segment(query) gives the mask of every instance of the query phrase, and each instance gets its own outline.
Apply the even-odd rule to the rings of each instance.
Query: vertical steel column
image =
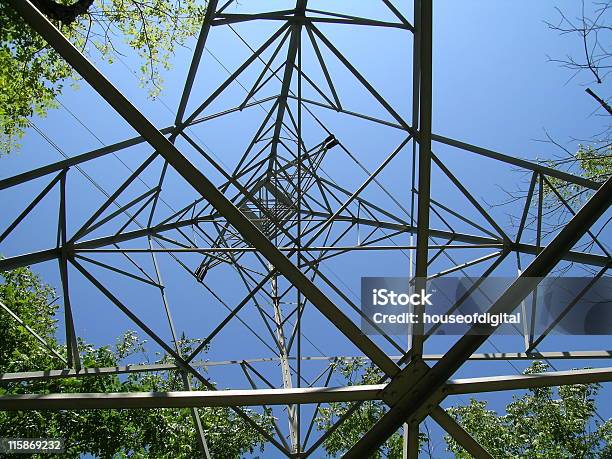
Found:
[[[302,206],[303,192],[302,185],[303,181],[302,174],[302,164],[304,143],[302,137],[302,43],[301,34],[298,38],[297,65],[299,70],[297,84],[297,192],[297,226],[296,243],[297,255],[296,253],[297,266],[302,266],[304,259],[301,251],[302,243],[301,237],[302,233]],[[296,379],[298,388],[300,388],[302,375],[301,367],[302,353],[302,330],[301,326],[302,316],[302,296],[300,291],[296,289],[297,315],[296,323],[297,343],[296,347],[297,361],[297,370]],[[298,455],[302,453],[301,432],[301,404],[296,404],[297,434],[298,443],[296,451]],[[304,446],[305,448],[306,439],[304,439]]]
[[[60,187],[60,196],[58,233],[58,246],[60,253],[58,260],[64,303],[64,316],[68,366],[75,369],[80,370],[81,364],[76,333],[75,329],[69,290],[69,281],[67,264],[68,260],[67,233],[66,210],[66,170],[61,174]]]
[[[418,132],[419,128],[419,109],[420,87],[420,0],[414,0],[413,3],[413,58],[412,81],[412,124],[413,132]],[[410,218],[410,226],[415,228],[415,205],[416,183],[417,145],[417,139],[415,136],[412,143],[411,197]],[[408,450],[410,441],[409,430],[409,426],[406,422],[403,426],[403,438],[402,459],[408,459],[409,454]],[[413,338],[414,324],[409,324],[407,343],[407,351],[410,352],[414,342]],[[415,250],[409,250],[409,279],[413,279],[414,273],[414,254]],[[414,232],[410,232],[409,246],[414,246]],[[414,313],[414,308],[411,304],[409,312]]]
[[[283,385],[283,389],[293,389],[290,365],[289,364],[289,351],[287,347],[283,326],[283,320],[278,291],[278,276],[274,272],[274,267],[270,264],[268,268],[271,275],[271,295],[274,312],[274,319],[276,327],[276,338],[278,342],[279,355]],[[299,441],[297,434],[297,420],[295,410],[295,405],[287,405],[287,409],[292,452],[297,452]]]
[[[431,175],[431,129],[432,107],[432,0],[417,1],[420,5],[420,15],[419,28],[417,32],[420,38],[420,96],[419,101],[420,107],[418,139],[419,147],[418,196],[416,266],[415,270],[416,282],[416,290],[424,289],[427,275],[429,227],[429,215]],[[423,351],[423,330],[422,317],[419,317],[419,322],[415,328],[412,346],[412,353],[413,359],[420,359]],[[422,306],[417,308],[417,312],[422,315],[423,310]]]
[[[415,37],[418,37],[418,53],[419,57],[418,72],[419,96],[418,100],[419,114],[419,128],[417,134],[419,151],[418,172],[418,201],[415,278],[415,291],[419,292],[426,288],[426,284],[428,260],[429,216],[431,176],[431,142],[432,90],[432,0],[414,0],[415,18],[419,20],[415,20]],[[411,348],[412,360],[416,361],[422,358],[424,340],[423,305],[416,305],[415,310],[418,323],[413,325],[412,331]],[[419,421],[413,421],[407,427],[404,423],[404,431],[409,430],[404,435],[404,444],[403,453],[405,459],[417,458],[419,451]]]
[[[300,41],[303,21],[297,21],[292,26],[291,35],[285,65],[285,70],[283,75],[281,91],[279,95],[277,113],[275,121],[275,125],[273,135],[273,141],[271,149],[268,174],[272,174],[272,166],[275,160],[280,139],[280,135],[283,124],[284,117],[287,107],[292,77],[297,55],[298,42]],[[308,0],[297,0],[296,4],[295,13],[295,17],[304,17]]]

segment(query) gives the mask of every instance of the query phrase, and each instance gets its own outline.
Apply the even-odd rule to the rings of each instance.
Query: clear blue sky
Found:
[[[583,91],[590,79],[580,76],[568,82],[572,74],[547,59],[580,54],[580,44],[575,37],[562,37],[547,28],[544,20],[557,21],[556,5],[575,16],[579,1],[537,2],[438,0],[434,8],[433,132],[526,159],[549,158],[561,152],[553,146],[536,141],[544,137],[544,130],[573,151],[578,144],[570,138],[590,138],[603,127],[603,119],[593,115],[596,105]],[[321,29],[403,116],[410,119],[412,38],[409,33],[322,25]],[[71,156],[110,143],[132,136],[133,131],[82,81],[78,89],[66,88],[59,101],[92,131],[88,132],[64,107],[50,113],[48,117],[34,122],[62,151]],[[132,73],[140,63],[130,52],[114,64],[99,63],[104,73],[160,128],[172,125],[190,59],[190,49],[181,49],[173,59],[161,98],[150,101]],[[166,256],[158,256],[177,328],[191,337],[203,337],[224,317],[226,310]],[[525,175],[502,164],[434,143],[434,150],[475,196],[493,206],[506,200],[505,193],[525,186]],[[76,272],[70,271],[77,334],[96,345],[111,344],[122,331],[133,327]],[[402,140],[402,133],[391,128],[371,127],[366,123],[316,110],[332,131],[370,171]],[[323,271],[357,303],[361,276],[399,276],[408,274],[408,258],[399,254],[366,252],[334,259]],[[253,108],[236,115],[192,129],[208,151],[232,169],[265,111]],[[221,64],[233,71],[248,55],[248,48],[227,28],[213,29],[187,113],[228,76]],[[5,256],[55,246],[55,197],[42,203],[38,213],[0,247]],[[90,267],[168,341],[169,333],[157,292]],[[28,130],[20,153],[0,158],[0,177],[6,177],[63,158],[36,131]],[[311,308],[306,313],[305,334],[313,344],[304,342],[303,355],[352,355],[357,351]],[[206,358],[213,360],[266,357],[272,354],[235,321],[214,342]],[[105,197],[82,176],[72,171],[68,204],[72,230],[77,228]],[[348,109],[389,118],[336,61],[328,60],[342,99]],[[409,209],[410,149],[405,150],[380,177],[394,197]],[[83,170],[110,192],[130,173],[116,157],[111,156],[83,166]],[[355,189],[366,177],[341,153],[332,150],[322,169],[348,189]],[[468,216],[476,216],[475,211],[435,169],[432,180],[432,197]],[[232,270],[218,269],[207,280],[231,306],[241,299],[245,288]],[[7,222],[23,208],[23,203],[45,185],[47,178],[1,194]],[[610,339],[553,337],[541,350],[606,349]],[[391,16],[376,2],[333,1],[334,11],[349,11],[362,16],[391,20]],[[457,377],[514,373],[525,365],[500,362],[467,365],[457,373]],[[171,172],[163,197],[176,209],[195,199],[195,194]],[[279,25],[275,23],[236,25],[236,30],[253,46],[259,46]],[[238,367],[211,367],[211,378],[222,387],[248,387]],[[498,338],[482,347],[482,352],[520,351],[522,337]],[[234,106],[246,94],[241,87],[235,84],[208,113]],[[508,214],[517,215],[517,205],[486,207],[502,227],[511,231]],[[408,217],[380,191],[371,186],[365,196],[403,218]],[[118,155],[133,169],[151,152],[141,145]],[[309,119],[305,119],[304,134],[307,145],[315,145],[327,136]],[[56,262],[47,262],[34,267],[47,281],[59,286]],[[180,140],[177,145],[218,184],[220,177]],[[304,70],[314,79],[321,81],[304,34]],[[260,332],[265,330],[253,307],[240,316]],[[445,338],[428,342],[427,353],[443,352],[450,344]],[[486,396],[497,410],[507,403],[509,394]],[[609,389],[602,392],[601,415],[610,416]],[[281,373],[275,365],[260,366],[279,385]],[[143,177],[149,186],[156,183],[159,163]],[[603,361],[559,364],[559,368],[604,365]],[[516,275],[515,259],[502,266],[500,274]],[[146,188],[139,184],[119,200],[124,203]],[[485,251],[457,255],[460,262],[484,255]],[[248,87],[260,66],[239,79]],[[324,367],[314,363],[303,371],[314,376]],[[269,2],[256,1],[242,7],[255,11]],[[311,1],[311,8],[330,9],[329,2]],[[200,257],[186,255],[183,259],[194,268]],[[449,260],[440,260],[432,269],[449,267]],[[125,263],[103,255],[99,258],[126,267]],[[278,85],[266,89],[261,97],[278,91]],[[609,85],[595,88],[603,95],[609,93]],[[144,239],[124,246],[145,247]],[[407,234],[393,241],[408,245]],[[443,455],[443,446],[439,444],[436,454]],[[316,97],[311,89],[303,89],[310,96]],[[156,348],[150,343],[151,359]],[[160,205],[160,215],[169,211]],[[402,10],[409,19],[413,12]],[[265,455],[273,458],[272,448]]]

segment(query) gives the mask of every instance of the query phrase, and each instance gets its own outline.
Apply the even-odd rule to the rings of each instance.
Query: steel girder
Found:
[[[54,410],[77,409],[172,408],[269,405],[305,404],[378,400],[383,400],[388,384],[333,387],[319,387],[279,389],[203,391],[108,393],[71,393],[42,395],[30,394],[0,397],[0,410]],[[449,395],[470,394],[499,391],[612,381],[612,367],[583,370],[561,371],[523,375],[510,375],[491,377],[458,379],[446,381],[444,388]],[[437,418],[442,419],[446,426],[451,424],[438,411]],[[139,368],[138,371],[150,371],[154,368]]]
[[[179,366],[172,363],[156,364],[128,365],[113,367],[81,368],[80,370],[72,369],[64,369],[9,373],[0,374],[0,382],[9,382],[41,380],[63,378],[75,378],[104,375],[126,374],[130,373],[178,370]],[[596,360],[612,358],[612,351],[565,351],[561,352],[508,353],[473,354],[467,361],[520,361],[549,360]],[[224,365],[231,365],[250,364],[266,362],[276,362],[279,358],[261,358],[257,359],[232,360],[224,361],[193,361],[190,365],[196,368],[202,367],[206,368]],[[322,356],[301,357],[305,361],[332,361],[338,358],[349,361],[362,358],[347,356],[321,357]],[[444,354],[423,354],[423,361],[436,361],[442,358]],[[392,360],[397,361],[403,358],[403,356],[393,356]],[[63,357],[57,355],[59,361],[63,361]]]

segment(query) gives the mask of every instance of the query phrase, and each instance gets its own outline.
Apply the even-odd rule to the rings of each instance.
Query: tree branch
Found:
[[[611,115],[612,115],[612,108],[602,99],[589,88],[588,87],[585,91],[590,95]]]
[[[76,21],[77,17],[86,14],[89,9],[95,0],[78,0],[70,5],[62,5],[53,0],[31,0],[34,5],[46,16],[51,19],[59,21],[65,24],[70,24]]]

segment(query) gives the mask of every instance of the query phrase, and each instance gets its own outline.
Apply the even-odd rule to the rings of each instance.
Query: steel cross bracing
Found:
[[[419,425],[428,415],[475,457],[491,457],[440,405],[451,395],[612,380],[611,368],[452,380],[457,369],[471,361],[611,358],[611,351],[537,351],[552,329],[538,335],[523,329],[524,347],[510,352],[476,353],[490,336],[464,335],[443,354],[425,354],[425,345],[432,336],[417,329],[406,344],[386,334],[371,339],[358,328],[361,313],[353,295],[331,269],[359,254],[375,257],[393,253],[407,268],[415,253],[415,274],[420,279],[466,273],[491,276],[516,253],[519,278],[499,299],[492,299],[491,311],[513,311],[537,285],[537,280],[562,264],[582,265],[599,278],[606,275],[611,259],[605,242],[593,227],[610,206],[612,182],[600,183],[432,132],[432,32],[435,21],[432,1],[417,0],[404,12],[406,5],[380,0],[381,18],[310,8],[307,0],[298,0],[284,9],[254,12],[232,2],[209,1],[172,127],[156,127],[27,0],[10,0],[11,5],[139,135],[1,180],[0,194],[27,187],[37,190],[35,197],[0,229],[0,272],[57,260],[64,314],[66,357],[50,350],[58,362],[55,370],[30,368],[0,376],[2,383],[69,377],[89,377],[136,372],[179,371],[186,391],[176,393],[68,394],[1,396],[0,410],[172,407],[190,407],[203,457],[209,457],[206,438],[196,407],[229,406],[287,457],[307,457],[315,453],[334,430],[366,400],[382,400],[389,410],[345,456],[364,458],[404,425],[405,456],[417,458]],[[172,362],[107,368],[83,368],[78,341],[82,308],[73,291],[76,283],[90,286],[148,336]],[[412,51],[412,85],[407,77],[408,98],[390,100],[337,43],[333,27],[391,33]],[[517,168],[532,175],[514,229],[506,229],[447,162],[448,152]],[[113,155],[140,155],[147,154],[119,185],[101,184],[112,187],[101,204],[74,218],[70,196],[82,165],[97,164]],[[224,308],[228,312],[182,327],[175,318],[187,306],[172,302],[171,283],[162,281],[162,256],[205,292],[206,303],[187,307]],[[218,29],[234,33],[248,48],[248,55],[217,84],[204,60]],[[11,238],[27,228],[29,219],[54,192],[59,196],[52,223],[57,226],[56,244],[34,250],[22,249]],[[230,138],[220,160],[199,138],[214,122],[248,116],[249,124],[238,130],[249,135],[238,150]],[[356,358],[368,359],[385,375],[378,385],[335,387],[337,361]],[[168,332],[161,332],[148,311],[121,298],[109,276],[117,276],[137,289],[156,289]],[[547,237],[543,237],[543,187],[556,192],[572,217]],[[316,437],[312,426],[322,403],[354,402],[348,412],[328,431]],[[381,130],[380,146],[368,155],[357,153],[344,122]],[[204,354],[230,332],[245,342],[242,356],[229,355],[221,361],[209,361]],[[247,388],[218,391],[207,374],[217,368],[239,368]],[[286,416],[287,423],[274,422],[274,433],[267,432],[243,410],[244,406],[271,407],[276,417]],[[573,209],[556,190],[555,183],[569,183],[591,196],[581,209]],[[345,90],[349,77],[376,110],[355,109]],[[264,23],[270,32],[254,46],[240,35],[240,27]],[[49,344],[5,304],[0,304],[11,325],[24,327],[47,350]],[[454,191],[473,212],[453,207],[437,192],[441,183]],[[405,170],[399,193],[391,186],[389,173],[405,157]],[[323,321],[348,348],[319,339]],[[185,328],[199,343],[186,353],[179,344]],[[152,175],[157,182],[135,191],[135,184],[146,184]],[[524,235],[534,228],[537,236],[534,242]],[[464,301],[478,286],[478,282],[459,301]],[[193,383],[208,390],[192,390]]]

